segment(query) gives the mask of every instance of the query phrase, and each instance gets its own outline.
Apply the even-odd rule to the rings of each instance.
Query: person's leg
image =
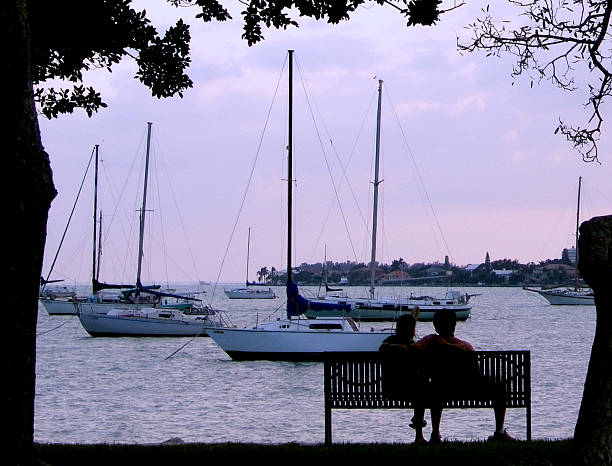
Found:
[[[430,407],[430,409],[432,426],[432,430],[430,440],[432,442],[439,442],[441,439],[440,430],[440,426],[442,411],[442,407],[440,406]]]
[[[426,442],[423,435],[423,427],[425,424],[424,419],[425,409],[421,407],[414,407],[414,415],[412,419],[411,425],[415,430],[415,443],[424,443]]]
[[[503,406],[496,406],[495,408],[494,406],[495,420],[495,424],[496,432],[499,433],[503,433],[504,429],[504,427],[506,408]]]
[[[509,441],[514,441],[515,439],[508,434],[504,428],[505,415],[506,409],[503,404],[499,404],[494,407],[495,419],[495,427],[496,429],[493,435],[489,437],[489,440],[502,442]]]

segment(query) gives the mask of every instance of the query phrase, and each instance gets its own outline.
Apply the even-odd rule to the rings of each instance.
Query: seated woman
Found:
[[[401,315],[398,319],[396,325],[396,333],[386,338],[378,350],[388,356],[388,360],[383,365],[383,392],[389,399],[407,399],[415,402],[414,413],[410,426],[416,430],[415,443],[425,443],[422,430],[426,423],[424,419],[424,398],[427,392],[426,381],[420,366],[420,359],[417,355],[414,346],[415,329],[419,311],[416,306],[414,313]]]

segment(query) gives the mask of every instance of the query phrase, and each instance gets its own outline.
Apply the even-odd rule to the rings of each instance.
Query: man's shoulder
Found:
[[[472,344],[467,341],[456,338],[455,337],[456,342],[454,343],[463,350],[466,351],[474,351],[474,346],[473,348]]]

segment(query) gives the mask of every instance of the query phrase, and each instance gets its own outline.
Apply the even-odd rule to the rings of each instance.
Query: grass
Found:
[[[362,444],[307,445],[294,443],[271,445],[247,444],[236,443],[157,445],[113,444],[34,444],[35,464],[39,466],[78,465],[105,465],[109,466],[130,465],[172,465],[233,464],[238,462],[257,465],[282,464],[289,466],[300,464],[350,466],[354,464],[385,465],[457,465],[461,464],[502,466],[507,465],[571,465],[571,440],[538,440],[530,442],[521,441],[509,443],[467,442],[444,442],[439,445],[387,444],[378,443]]]

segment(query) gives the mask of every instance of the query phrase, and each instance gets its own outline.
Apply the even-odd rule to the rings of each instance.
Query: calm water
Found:
[[[75,316],[50,316],[40,308],[38,325],[36,395],[35,404],[35,440],[39,442],[86,443],[154,443],[178,436],[187,442],[321,443],[324,438],[323,379],[321,363],[233,362],[208,338],[90,338]],[[470,288],[461,290],[482,295],[473,298],[472,318],[457,325],[456,335],[471,342],[478,350],[527,349],[531,351],[532,369],[532,432],[534,438],[567,438],[572,436],[578,413],[595,326],[595,309],[591,306],[551,306],[541,298],[518,288]],[[408,427],[411,411],[333,411],[334,442],[412,442],[414,431]],[[442,421],[442,434],[445,439],[469,440],[484,439],[493,432],[493,410],[445,410]],[[228,300],[218,288],[213,305],[227,310],[234,324],[246,326],[264,318],[283,303],[283,297],[272,300]],[[514,409],[506,413],[506,428],[516,438],[525,438],[525,410]],[[433,332],[431,323],[418,323],[417,337]],[[412,288],[415,294],[442,293],[444,289]],[[363,328],[390,326],[386,323],[364,324]],[[353,295],[366,292],[365,288],[348,288]],[[169,359],[170,355],[186,343],[185,347]],[[284,296],[284,288],[278,288],[277,295]]]

